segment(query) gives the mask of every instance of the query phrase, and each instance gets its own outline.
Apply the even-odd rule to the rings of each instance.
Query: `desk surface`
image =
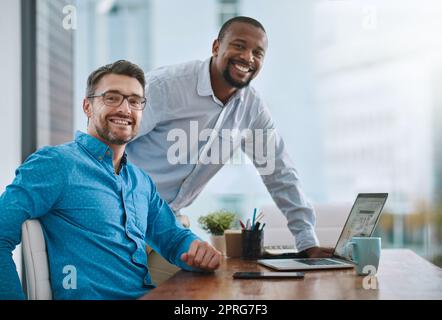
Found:
[[[306,299],[442,299],[442,269],[430,263],[413,252],[405,249],[391,249],[382,251],[378,275],[376,275],[377,283],[377,289],[363,289],[373,286],[373,282],[364,281],[365,276],[357,276],[353,269],[340,270],[312,271],[305,272],[305,278],[301,280],[291,279],[241,280],[234,280],[231,275],[237,271],[270,271],[268,269],[259,265],[254,261],[225,258],[218,270],[213,274],[201,274],[190,272],[180,271],[171,278],[141,298],[146,300],[167,299],[209,300],[214,299],[224,300],[237,299],[253,300],[258,299],[285,299],[289,300]]]

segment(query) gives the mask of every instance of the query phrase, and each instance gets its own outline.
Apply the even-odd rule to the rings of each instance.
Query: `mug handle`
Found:
[[[356,246],[356,243],[352,241],[348,242],[344,248],[344,255],[347,256],[348,256],[348,252],[350,247],[352,246]],[[354,258],[353,256],[351,260],[355,263],[358,264],[358,263]]]

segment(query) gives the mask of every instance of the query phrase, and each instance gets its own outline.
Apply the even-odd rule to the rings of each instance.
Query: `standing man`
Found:
[[[43,148],[34,153],[16,170],[16,178],[0,197],[0,299],[20,299],[24,297],[11,253],[20,242],[21,226],[26,219],[37,219],[41,222],[47,247],[52,291],[54,299],[136,299],[154,287],[150,277],[147,263],[146,244],[152,247],[171,263],[188,270],[215,270],[220,264],[220,253],[177,222],[174,214],[165,201],[160,198],[152,181],[144,172],[126,160],[125,146],[137,134],[146,100],[144,96],[145,84],[144,73],[139,67],[127,61],[118,61],[95,70],[88,78],[86,96],[83,102],[83,109],[88,119],[87,133],[76,132],[75,141],[63,145]],[[65,266],[76,269],[75,287],[64,287]]]
[[[128,157],[136,164],[147,171],[156,183],[160,193],[179,217],[181,209],[191,204],[206,184],[218,171],[226,161],[226,157],[221,154],[221,161],[207,161],[227,141],[232,140],[234,146],[230,151],[230,157],[235,149],[241,147],[249,155],[260,172],[262,179],[274,200],[287,219],[289,228],[296,239],[296,248],[310,257],[326,257],[331,255],[331,249],[320,248],[314,229],[315,221],[315,212],[300,189],[298,175],[287,154],[283,140],[276,134],[274,123],[264,102],[253,88],[249,84],[258,74],[262,67],[268,44],[266,32],[260,22],[248,17],[234,17],[224,24],[212,46],[212,57],[204,61],[194,61],[174,66],[160,68],[147,74],[148,105],[139,134],[135,140],[128,145]],[[263,152],[256,153],[256,147],[267,150],[271,156],[266,159],[262,159]],[[242,132],[226,138],[223,132],[228,129],[230,133],[237,131]],[[190,145],[184,145],[180,142],[190,139]],[[269,142],[257,146],[259,140]],[[262,134],[264,139],[257,139],[258,133]]]

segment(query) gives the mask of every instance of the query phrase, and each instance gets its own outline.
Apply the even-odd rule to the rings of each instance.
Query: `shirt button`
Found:
[[[110,155],[110,151],[106,151],[105,153],[108,157]]]
[[[104,158],[101,156],[99,156],[98,159],[100,161]]]

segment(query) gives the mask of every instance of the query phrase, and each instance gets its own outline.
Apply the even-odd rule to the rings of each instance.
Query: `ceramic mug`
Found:
[[[345,255],[348,256],[348,251],[352,246],[352,260],[356,265],[355,269],[358,275],[365,275],[373,273],[373,266],[374,268],[376,273],[378,269],[381,251],[381,238],[377,237],[353,237],[350,242],[346,244],[345,251]],[[372,266],[371,268],[366,266]]]

